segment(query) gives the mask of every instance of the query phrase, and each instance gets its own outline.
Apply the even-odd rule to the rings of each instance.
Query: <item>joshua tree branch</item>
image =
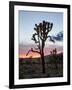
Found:
[[[47,38],[50,38],[50,42],[51,40],[54,44],[55,42],[52,38],[51,36],[47,36]]]
[[[31,50],[28,51],[26,55],[26,56],[31,52],[39,53],[40,55],[40,52],[35,50],[34,51],[32,47]]]
[[[33,33],[32,40],[34,40],[36,44],[36,41],[38,44],[38,42],[35,37],[37,34],[41,40],[43,40],[41,36],[36,33],[34,35]]]
[[[40,55],[40,52],[35,50],[30,50],[33,52],[39,53]]]

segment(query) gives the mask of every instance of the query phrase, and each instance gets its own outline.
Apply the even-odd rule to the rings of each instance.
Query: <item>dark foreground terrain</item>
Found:
[[[41,78],[50,77],[48,78],[53,77],[62,77],[63,75],[63,54],[61,53],[59,54],[57,54],[56,57],[50,56],[52,55],[46,56],[44,57],[45,61],[45,74],[42,73],[42,63],[40,58],[20,58],[19,61],[19,79],[35,78]]]

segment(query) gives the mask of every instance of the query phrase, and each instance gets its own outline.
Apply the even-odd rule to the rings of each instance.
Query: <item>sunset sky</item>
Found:
[[[30,52],[28,56],[26,56],[26,54],[28,51],[29,50],[32,48],[35,48],[36,46],[33,40],[31,40],[32,36],[33,33],[34,35],[35,31],[34,28],[36,23],[37,24],[38,24],[44,20],[48,22],[49,22],[53,23],[53,27],[50,33],[48,34],[50,35],[55,39],[55,43],[53,43],[48,40],[47,40],[45,44],[46,44],[45,47],[44,51],[44,55],[49,55],[51,50],[55,48],[57,48],[58,53],[63,52],[63,13],[59,12],[44,12],[32,11],[28,11],[20,10],[19,13],[19,26],[18,24],[19,28],[19,57],[23,58],[27,58],[32,56],[33,58],[35,57],[39,57],[39,54],[37,53]]]

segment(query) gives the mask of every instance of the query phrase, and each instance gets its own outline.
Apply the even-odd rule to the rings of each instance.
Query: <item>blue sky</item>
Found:
[[[19,13],[19,26],[18,24],[19,28],[19,44],[30,44],[34,42],[31,40],[32,35],[35,31],[34,30],[35,24],[38,24],[44,20],[49,22],[53,23],[53,27],[50,33],[48,33],[52,36],[53,36],[57,35],[59,32],[63,31],[63,13],[59,12],[44,12],[32,11],[28,11],[20,10]]]

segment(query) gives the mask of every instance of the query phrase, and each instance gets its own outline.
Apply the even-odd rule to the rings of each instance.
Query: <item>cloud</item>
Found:
[[[56,36],[52,36],[53,39],[57,41],[63,41],[63,31],[59,32]]]

